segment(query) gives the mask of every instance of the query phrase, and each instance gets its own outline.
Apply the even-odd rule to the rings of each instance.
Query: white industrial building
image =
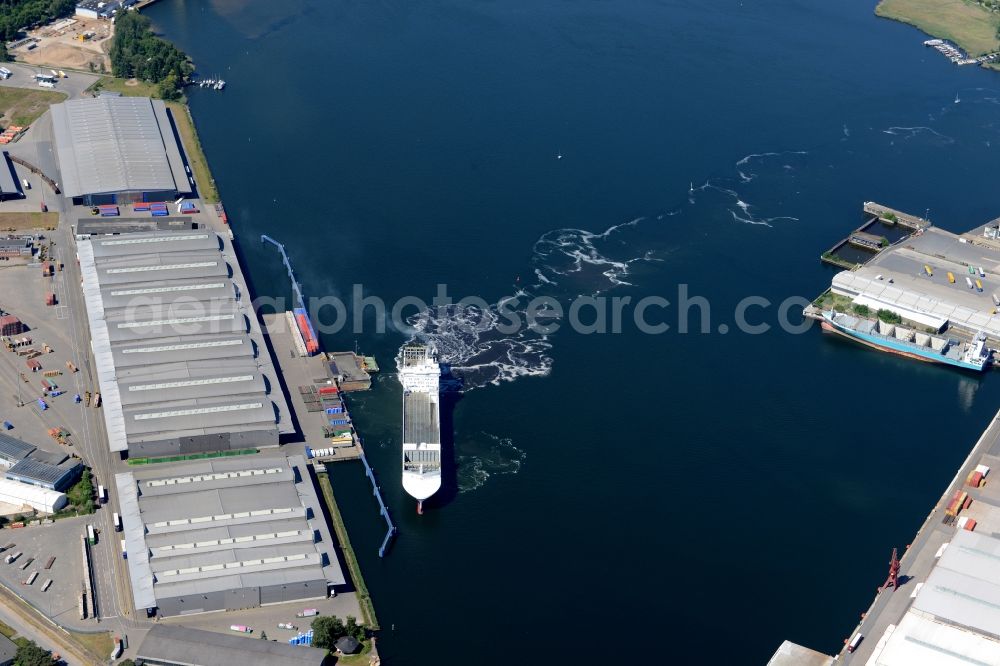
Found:
[[[27,484],[8,479],[0,479],[0,502],[2,502],[20,507],[27,505],[38,511],[46,513],[53,513],[64,507],[67,502],[66,495],[61,492],[47,489],[40,486]]]
[[[958,528],[916,596],[909,609],[898,624],[890,625],[878,642],[865,666],[1000,666],[1000,539]]]
[[[939,228],[931,227],[880,253],[865,265],[855,270],[838,272],[832,279],[831,291],[874,310],[888,309],[913,324],[936,331],[955,326],[971,334],[982,331],[995,340],[1000,340],[1000,307],[1000,253],[995,246],[976,244],[977,235],[959,236]]]

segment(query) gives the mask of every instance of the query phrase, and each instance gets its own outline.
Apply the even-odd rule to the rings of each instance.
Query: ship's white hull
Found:
[[[439,398],[440,367],[437,362],[436,351],[431,347],[420,345],[407,345],[403,350],[399,365],[399,378],[403,388],[402,411],[402,484],[405,491],[418,501],[418,512],[422,509],[422,502],[434,495],[441,488],[441,454]]]
[[[428,499],[440,489],[441,485],[441,475],[440,470],[433,473],[427,473],[421,474],[412,472],[404,471],[402,477],[402,484],[405,491],[416,500],[421,501]]]

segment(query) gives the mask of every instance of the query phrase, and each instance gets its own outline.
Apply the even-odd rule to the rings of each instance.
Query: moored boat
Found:
[[[823,330],[833,332],[879,350],[927,362],[939,363],[973,371],[980,372],[990,366],[990,351],[986,346],[986,335],[980,332],[969,343],[918,331],[904,326],[831,311],[824,311],[822,325]]]

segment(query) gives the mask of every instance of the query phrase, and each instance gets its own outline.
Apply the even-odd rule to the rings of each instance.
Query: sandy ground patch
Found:
[[[100,71],[102,64],[106,71],[111,67],[108,57],[103,53],[86,48],[50,41],[41,43],[38,48],[22,54],[23,61],[33,65],[84,70],[89,70],[92,62],[96,72]]]

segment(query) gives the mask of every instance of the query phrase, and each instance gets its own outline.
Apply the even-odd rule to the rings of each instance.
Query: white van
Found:
[[[22,179],[22,184],[25,190],[26,189],[31,189],[31,185],[27,179]]]

